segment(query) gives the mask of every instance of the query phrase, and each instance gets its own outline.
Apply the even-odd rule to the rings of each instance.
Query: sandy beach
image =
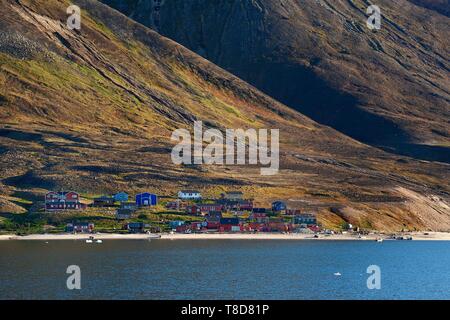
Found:
[[[182,234],[178,233],[170,234],[166,233],[160,234],[99,234],[94,235],[84,234],[47,234],[20,236],[12,235],[0,235],[0,240],[28,240],[33,241],[72,240],[85,240],[92,236],[96,239],[107,240],[143,240],[156,239],[179,240],[310,240],[353,241],[374,241],[380,238],[387,240],[390,238],[386,235],[372,234],[360,237],[354,234],[347,234],[321,235],[317,238],[310,234],[291,234],[269,233],[247,234],[236,233],[236,234],[219,233],[197,234]],[[426,233],[420,232],[403,234],[403,236],[410,236],[415,240],[423,240],[450,241],[450,233],[438,232],[430,232]]]
[[[315,238],[314,235],[293,233],[289,234],[271,233],[245,234],[176,234],[162,234],[160,239],[181,240],[192,240],[197,239],[202,240],[211,240],[215,239],[220,240],[313,240],[352,241],[374,241],[381,238],[381,239],[388,240],[389,236],[377,234],[373,234],[359,237],[358,235],[352,234],[319,235],[319,238]],[[437,240],[450,241],[450,233],[436,232],[430,232],[426,235],[423,233],[413,233],[403,234],[403,236],[411,236],[415,240]]]
[[[29,235],[25,236],[7,235],[0,235],[0,240],[21,240],[19,241],[28,240],[41,241],[64,240],[87,240],[92,235],[95,239],[104,240],[142,240],[155,239],[161,237],[156,234],[103,234],[99,233],[99,234],[49,234]]]

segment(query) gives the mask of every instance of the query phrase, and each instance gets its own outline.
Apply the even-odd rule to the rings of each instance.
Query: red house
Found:
[[[196,232],[201,231],[206,225],[206,223],[204,222],[191,222],[190,227],[191,225],[191,231]]]
[[[269,222],[269,218],[266,213],[257,213],[253,212],[249,217],[249,219],[254,221],[258,223],[267,223]]]
[[[222,232],[238,232],[242,231],[242,226],[238,218],[223,218],[221,219],[220,220],[220,224],[219,231]]]
[[[207,214],[211,212],[219,212],[223,211],[223,207],[224,208],[222,204],[195,204],[197,205],[188,206],[185,211],[189,214]]]
[[[67,192],[63,191],[64,192],[50,192],[46,194],[45,199],[45,207],[46,211],[67,210],[81,210],[86,208],[86,205],[81,203],[79,194],[75,192],[71,191]]]

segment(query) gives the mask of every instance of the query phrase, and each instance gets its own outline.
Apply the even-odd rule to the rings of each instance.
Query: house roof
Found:
[[[157,195],[152,193],[146,192],[142,193],[140,193],[135,196],[138,197],[136,196],[150,195],[148,196],[155,195],[155,196]]]
[[[47,195],[51,194],[66,195],[70,193],[73,193],[78,194],[77,192],[71,191],[51,191],[46,194]]]
[[[220,220],[220,224],[227,225],[238,225],[239,223],[239,219],[237,218],[221,218]]]

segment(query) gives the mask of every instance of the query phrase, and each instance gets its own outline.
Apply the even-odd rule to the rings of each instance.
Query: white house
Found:
[[[194,200],[201,199],[202,197],[200,192],[199,191],[191,190],[182,190],[178,192],[178,197],[179,199],[188,200]]]

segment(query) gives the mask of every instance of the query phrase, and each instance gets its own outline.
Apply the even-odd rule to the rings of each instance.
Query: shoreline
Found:
[[[92,236],[97,240],[150,240],[154,239],[171,240],[292,240],[314,240],[321,241],[325,240],[330,241],[374,241],[378,239],[391,240],[388,236],[382,235],[372,234],[360,237],[358,235],[350,234],[319,235],[319,238],[314,238],[314,235],[308,234],[258,233],[254,234],[234,233],[183,234],[177,233],[171,234],[167,233],[159,234],[100,234],[40,234],[23,236],[11,235],[0,235],[0,241],[4,241],[8,240],[15,241],[45,241],[78,240],[86,240]],[[413,240],[438,241],[450,241],[450,233],[442,232],[427,232],[427,234],[420,232],[400,234],[398,235],[411,236]]]
[[[159,238],[159,235],[153,234],[104,234],[98,233],[100,234],[39,234],[22,236],[12,235],[0,235],[0,241],[4,240],[19,241],[51,241],[56,240],[60,241],[65,240],[87,240],[91,237],[95,237],[95,240],[142,240],[155,239]]]

